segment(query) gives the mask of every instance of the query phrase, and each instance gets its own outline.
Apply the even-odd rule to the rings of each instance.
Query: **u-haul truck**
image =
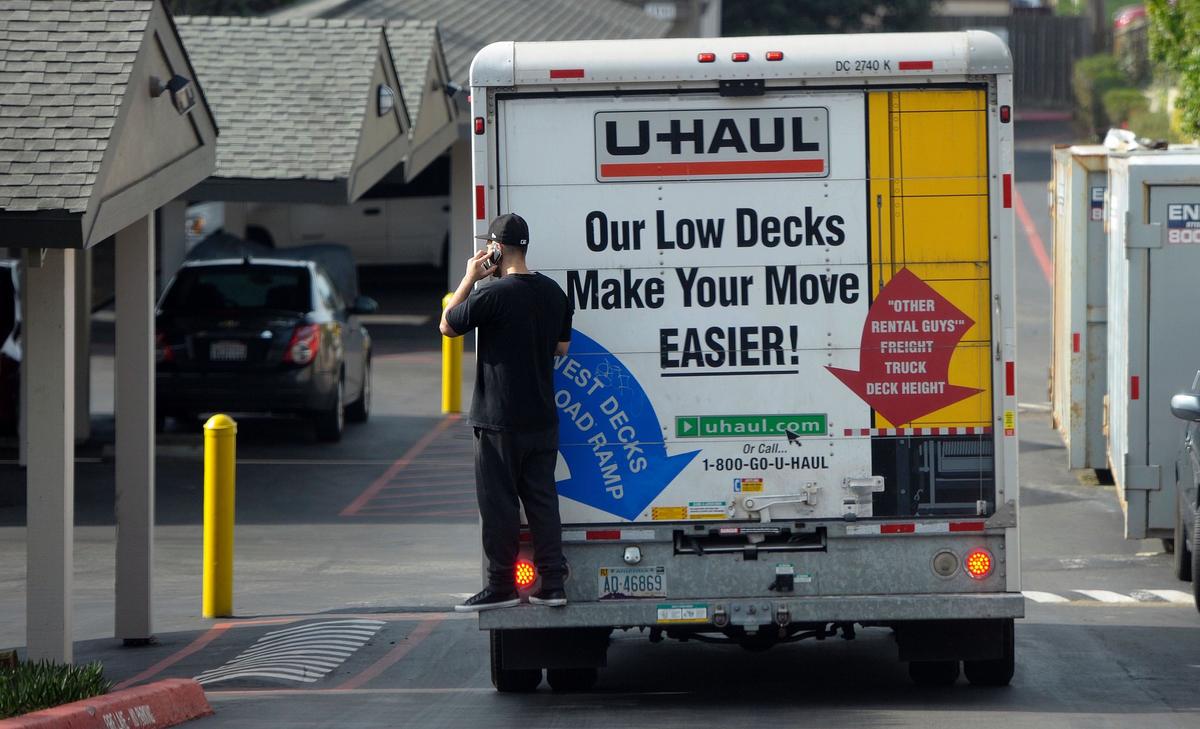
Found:
[[[546,676],[554,688],[581,688],[595,681],[614,629],[647,629],[650,637],[730,641],[754,649],[807,637],[854,636],[856,627],[891,628],[914,681],[952,684],[962,669],[973,684],[1008,684],[1014,668],[1013,620],[1023,615],[1018,558],[1012,189],[1013,147],[1011,57],[1003,42],[987,32],[492,44],[478,54],[471,69],[476,234],[498,213],[519,212],[531,226],[530,266],[556,279],[576,308],[570,354],[555,361],[561,449],[557,478],[569,571],[566,608],[527,606],[481,613],[480,628],[490,631],[493,679],[499,690],[531,690]],[[526,542],[517,580],[526,592],[538,586]]]

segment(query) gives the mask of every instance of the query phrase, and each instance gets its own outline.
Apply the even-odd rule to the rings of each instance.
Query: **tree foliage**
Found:
[[[724,35],[731,36],[914,30],[919,28],[928,17],[935,0],[724,0],[722,8],[722,29]]]
[[[1187,136],[1200,137],[1200,0],[1148,0],[1146,4],[1150,23],[1150,48],[1152,59],[1178,78],[1179,95],[1175,106],[1180,111],[1182,130]]]

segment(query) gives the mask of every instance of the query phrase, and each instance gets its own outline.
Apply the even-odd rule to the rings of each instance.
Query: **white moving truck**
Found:
[[[650,637],[730,641],[754,649],[808,637],[854,636],[856,626],[891,628],[914,681],[947,685],[964,670],[973,684],[1007,684],[1014,666],[1013,619],[1024,616],[1019,571],[1013,267],[1011,58],[1003,42],[987,32],[945,33],[491,44],[477,55],[471,70],[476,233],[498,214],[518,211],[531,225],[531,266],[557,279],[577,310],[570,353],[555,362],[561,457],[557,479],[570,572],[565,609],[524,605],[480,614],[480,628],[490,631],[492,679],[499,690],[531,690],[546,676],[558,690],[591,686],[615,629],[648,628]],[[516,573],[524,592],[538,586],[526,543]]]

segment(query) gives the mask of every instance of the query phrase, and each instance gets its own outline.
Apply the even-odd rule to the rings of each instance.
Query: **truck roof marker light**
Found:
[[[533,585],[537,577],[537,571],[533,564],[527,560],[519,560],[515,567],[515,580],[516,586],[520,589],[526,589]]]
[[[712,63],[716,61],[716,54],[711,52],[702,52],[698,54],[697,59],[699,63]]]
[[[584,69],[551,69],[549,73],[550,79],[563,79],[584,78],[585,74]]]
[[[981,548],[977,548],[970,551],[967,555],[964,561],[964,567],[968,575],[972,578],[977,580],[981,580],[987,577],[992,573],[994,565],[994,560],[991,554],[988,550]]]
[[[485,121],[483,117],[474,117],[474,132],[476,135],[480,135],[484,134],[485,130]]]
[[[773,62],[778,61],[782,61],[784,57],[784,53],[781,51],[768,51],[765,55],[765,60]]]
[[[733,52],[730,59],[734,62],[748,62],[750,59],[750,54],[747,52]]]

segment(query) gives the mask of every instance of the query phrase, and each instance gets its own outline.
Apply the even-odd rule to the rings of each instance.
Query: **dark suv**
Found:
[[[159,301],[157,316],[157,409],[160,427],[166,417],[191,420],[204,413],[221,412],[299,415],[313,419],[319,439],[336,442],[341,437],[345,421],[365,422],[369,414],[371,389],[371,339],[356,315],[374,313],[377,304],[366,297],[357,297],[349,305],[324,269],[314,261],[248,257],[187,261],[176,274]]]

